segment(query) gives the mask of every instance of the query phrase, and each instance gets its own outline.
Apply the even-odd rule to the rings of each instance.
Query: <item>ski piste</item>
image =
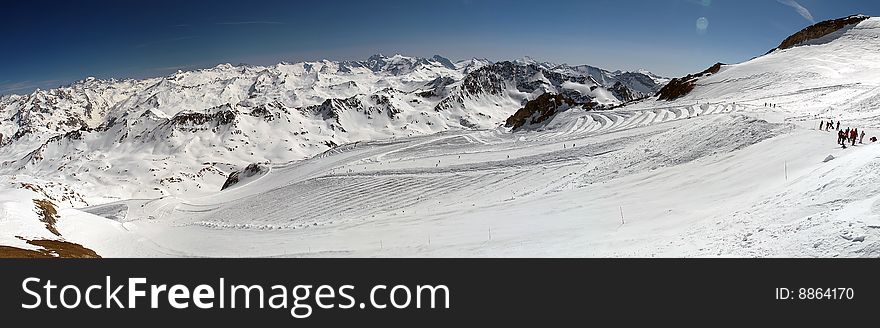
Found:
[[[694,87],[666,101],[653,94],[670,82],[644,74],[656,89],[627,88],[650,95],[647,99],[623,101],[614,87],[583,70],[530,60],[493,63],[477,60],[455,62],[400,56],[377,56],[361,63],[319,62],[260,67],[226,65],[147,80],[106,81],[91,78],[69,87],[3,98],[2,146],[0,245],[32,250],[41,248],[27,241],[58,240],[79,244],[107,257],[151,256],[456,257],[512,256],[732,257],[877,257],[880,146],[871,142],[843,148],[830,142],[835,131],[817,131],[818,121],[829,120],[876,137],[880,113],[880,19],[865,17],[832,33],[775,50],[740,64],[725,64],[679,81]],[[520,128],[505,127],[506,120],[544,93],[584,96],[576,105],[537,109]],[[50,200],[58,212],[49,230],[45,211],[33,201]],[[74,99],[86,99],[105,114],[88,116]],[[230,174],[252,166],[252,171],[220,191]]]

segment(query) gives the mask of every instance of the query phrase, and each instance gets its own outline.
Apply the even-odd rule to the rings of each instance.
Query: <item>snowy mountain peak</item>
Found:
[[[0,97],[0,162],[0,174],[20,172],[58,176],[68,187],[88,196],[86,202],[113,196],[150,197],[218,189],[228,173],[254,163],[284,163],[301,160],[352,142],[430,134],[450,130],[496,128],[529,101],[547,93],[557,93],[594,109],[608,108],[643,96],[659,88],[646,77],[629,76],[611,77],[601,80],[579,72],[550,70],[547,65],[519,64],[507,61],[496,63],[480,58],[454,62],[438,54],[429,58],[375,55],[366,60],[337,62],[328,60],[260,66],[234,66],[226,62],[210,68],[178,72],[167,76],[137,80],[107,80],[88,78],[78,83],[46,91],[40,89],[26,96]],[[103,186],[100,194],[93,193],[94,186]],[[104,172],[80,176],[78,172]]]
[[[526,65],[533,65],[541,67],[545,69],[551,69],[556,67],[560,65],[548,62],[541,62],[536,60],[531,57],[527,56],[522,57],[522,58],[514,60],[513,62],[517,64]]]
[[[385,72],[395,76],[409,73],[419,68],[420,66],[431,65],[431,62],[423,58],[410,57],[399,54],[389,57],[381,54],[377,54],[368,58],[368,60],[362,63],[363,66],[368,68],[374,72]]]
[[[449,69],[456,69],[456,65],[450,60],[442,56],[438,55],[434,55],[431,59],[434,61],[439,63],[445,67]]]

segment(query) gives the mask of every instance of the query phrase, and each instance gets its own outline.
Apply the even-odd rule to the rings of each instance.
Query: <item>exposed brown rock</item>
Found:
[[[848,17],[820,22],[810,26],[786,38],[777,48],[772,50],[768,53],[778,49],[788,49],[808,41],[820,38],[837,31],[847,26],[857,24],[869,18],[868,16],[858,15],[854,15]]]
[[[35,250],[30,250],[7,246],[0,246],[0,258],[101,258],[96,252],[81,245],[74,243],[62,241],[48,240],[32,240],[26,242],[30,244],[41,247],[41,249]]]
[[[657,93],[658,100],[664,100],[671,101],[682,97],[690,93],[696,85],[696,83],[700,78],[714,74],[719,72],[721,67],[725,64],[717,63],[706,70],[697,74],[690,74],[681,78],[675,78],[673,79]]]
[[[46,225],[47,230],[48,230],[57,236],[62,236],[57,230],[55,226],[58,217],[57,210],[54,204],[50,201],[42,199],[38,200],[36,199],[32,201],[36,204],[36,211],[39,216],[41,221]]]
[[[574,100],[564,95],[546,93],[533,100],[527,102],[524,107],[520,109],[507,119],[505,126],[517,129],[528,123],[531,124],[537,124],[545,121],[557,113],[557,109],[565,105],[571,107],[577,105]]]

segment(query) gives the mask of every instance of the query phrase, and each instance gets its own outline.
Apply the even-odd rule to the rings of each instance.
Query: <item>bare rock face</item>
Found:
[[[256,163],[251,163],[253,164],[248,165],[244,170],[231,173],[220,190],[224,190],[240,182],[241,180],[258,175],[260,175],[268,171],[266,168]]]
[[[637,93],[625,86],[622,82],[618,81],[609,89],[616,98],[624,102],[630,102],[641,98],[641,95],[635,94]]]
[[[78,244],[64,241],[39,239],[40,240],[25,240],[29,244],[40,247],[38,250],[32,250],[0,245],[0,258],[101,258],[95,251]]]
[[[703,77],[718,73],[724,64],[720,63],[716,63],[716,64],[707,69],[697,74],[690,74],[681,78],[674,78],[657,93],[658,100],[664,100],[671,101],[687,95],[694,89],[698,80]]]
[[[574,100],[564,95],[546,93],[533,100],[527,102],[524,107],[519,110],[506,120],[505,126],[517,129],[527,124],[536,124],[544,122],[556,114],[559,110],[563,110],[578,105]]]
[[[777,48],[770,51],[769,53],[778,49],[782,50],[791,48],[808,41],[818,39],[835,32],[847,26],[848,26],[857,24],[871,17],[860,15],[854,15],[848,17],[820,22],[810,26],[786,38]]]

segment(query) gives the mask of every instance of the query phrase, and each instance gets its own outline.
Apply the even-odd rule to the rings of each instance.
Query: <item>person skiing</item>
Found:
[[[863,144],[863,140],[865,136],[865,132],[863,131],[861,131],[859,140],[859,144]]]
[[[852,146],[855,146],[856,140],[858,135],[858,131],[857,129],[853,129],[851,132],[851,142]]]
[[[844,132],[841,130],[839,130],[838,133],[838,139],[837,144],[841,145],[843,144],[842,141]]]
[[[820,129],[820,131],[823,130],[825,122],[824,121],[820,121],[819,131]]]
[[[838,121],[837,124],[836,129],[840,130],[840,123],[842,122]]]

